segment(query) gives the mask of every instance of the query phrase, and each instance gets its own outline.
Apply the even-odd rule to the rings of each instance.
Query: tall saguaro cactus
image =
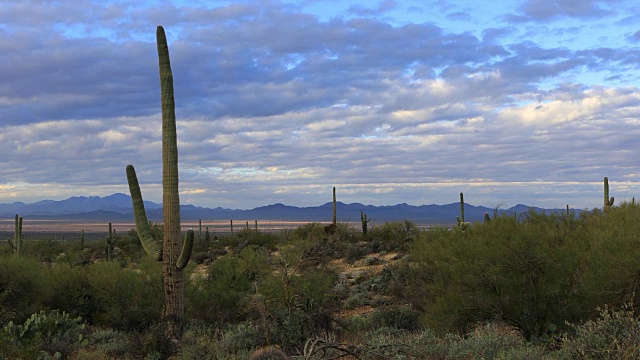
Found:
[[[614,197],[609,197],[609,189],[608,178],[604,176],[604,209],[605,211],[609,209],[613,205],[614,201]]]
[[[178,336],[179,327],[184,317],[184,278],[182,269],[187,265],[193,248],[194,234],[192,229],[188,230],[184,241],[181,241],[180,206],[178,188],[178,157],[173,80],[165,32],[162,26],[158,26],[156,34],[161,88],[162,112],[162,155],[163,181],[163,214],[164,220],[163,231],[164,237],[162,243],[153,238],[146,215],[137,177],[133,165],[128,165],[126,171],[133,204],[137,233],[146,252],[156,260],[161,260],[163,264],[165,303],[164,312],[164,318],[169,321],[170,336]]]

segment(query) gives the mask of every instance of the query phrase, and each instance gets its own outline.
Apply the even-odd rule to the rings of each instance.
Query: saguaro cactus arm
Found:
[[[614,197],[610,197],[609,199],[609,189],[608,178],[606,177],[604,177],[604,206],[607,207],[613,206],[614,201]]]
[[[155,261],[162,261],[162,246],[161,242],[153,237],[146,214],[140,189],[135,170],[133,165],[128,165],[126,168],[127,179],[129,184],[130,194],[131,194],[137,233],[141,243],[147,254],[151,256]]]
[[[176,263],[176,266],[181,269],[185,268],[187,265],[191,256],[193,247],[194,239],[195,235],[193,229],[189,229],[185,235],[180,255]]]

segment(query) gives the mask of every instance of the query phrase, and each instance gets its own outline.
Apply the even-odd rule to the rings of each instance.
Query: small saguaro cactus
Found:
[[[485,212],[484,217],[484,223],[486,224],[490,223],[491,219],[489,213],[487,212]]]
[[[205,231],[204,238],[205,252],[208,252],[210,244],[210,238],[209,227],[207,226]]]
[[[361,223],[363,235],[366,235],[368,230],[368,223],[370,220],[371,219],[367,219],[367,215],[362,211],[361,212]]]
[[[112,259],[113,255],[114,243],[115,242],[113,234],[112,224],[113,223],[109,222],[109,229],[108,236],[105,237],[105,248],[106,258],[109,263]]]
[[[14,238],[12,242],[11,239],[8,239],[10,245],[14,251],[15,256],[21,256],[23,252],[23,235],[22,230],[23,218],[16,214],[15,217],[14,234]]]
[[[169,324],[168,335],[173,338],[179,338],[184,317],[184,277],[182,269],[187,265],[193,249],[194,231],[190,228],[186,234],[184,241],[181,241],[180,207],[178,185],[178,154],[173,79],[166,36],[163,27],[158,25],[156,34],[161,88],[162,120],[163,218],[163,242],[153,238],[144,208],[144,205],[134,167],[129,164],[126,169],[127,177],[132,198],[137,234],[146,252],[155,259],[163,262],[163,275],[165,300],[163,317]]]
[[[461,191],[460,196],[460,215],[457,219],[457,223],[458,227],[464,231],[466,231],[469,225],[469,223],[465,222],[464,215],[464,201],[463,194]]]
[[[608,178],[604,176],[604,210],[608,210],[611,206],[613,206],[614,201],[614,197],[609,197],[609,187]]]
[[[85,245],[84,242],[85,241],[84,230],[81,230],[80,239],[80,249],[83,250],[84,250]]]

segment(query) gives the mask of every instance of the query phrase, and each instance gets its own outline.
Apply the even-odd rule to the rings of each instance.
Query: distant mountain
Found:
[[[42,215],[56,217],[62,215],[69,215],[87,213],[100,210],[121,213],[132,213],[132,202],[130,196],[122,193],[117,193],[104,197],[95,196],[87,197],[82,196],[69,198],[65,200],[56,201],[52,200],[44,200],[29,204],[22,203],[4,204],[0,204],[0,213],[3,217],[10,214],[22,214],[33,217]],[[162,208],[161,204],[145,201],[145,209],[155,209]]]
[[[131,197],[125,194],[119,193],[104,197],[73,197],[61,201],[45,200],[28,204],[20,202],[8,204],[0,204],[0,218],[12,218],[16,214],[33,219],[39,219],[125,221],[133,221],[133,213]],[[375,223],[408,220],[423,224],[454,224],[459,213],[459,203],[440,205],[435,204],[414,206],[405,203],[387,206],[375,206],[356,203],[347,204],[337,201],[337,213],[338,221],[356,223],[360,221],[361,210]],[[247,210],[236,210],[221,208],[209,208],[186,205],[181,205],[181,218],[185,220],[275,220],[298,221],[330,221],[332,216],[332,202],[313,207],[296,207],[278,203]],[[493,216],[493,209],[485,207],[465,204],[465,220],[471,222],[482,221],[486,211]],[[145,201],[145,208],[150,221],[162,221],[162,204]],[[519,204],[511,208],[499,211],[502,213],[524,213],[531,209],[544,212],[560,212],[566,209],[549,209],[533,208]],[[581,210],[573,210],[577,213]]]

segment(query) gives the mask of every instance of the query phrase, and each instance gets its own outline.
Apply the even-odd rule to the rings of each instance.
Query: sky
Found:
[[[454,1],[440,0],[324,1],[316,0],[276,1],[0,0],[0,203],[128,193],[125,167],[134,164],[145,200],[161,202],[161,107],[155,31],[162,24],[168,39],[174,80],[179,152],[180,203],[245,210],[278,202],[294,206],[316,206],[331,201],[334,185],[338,201],[374,205],[455,203],[463,191],[467,204],[509,207],[520,203],[549,208],[594,208],[603,206],[603,178],[607,175],[616,204],[640,196],[640,3],[626,0],[542,0]]]

